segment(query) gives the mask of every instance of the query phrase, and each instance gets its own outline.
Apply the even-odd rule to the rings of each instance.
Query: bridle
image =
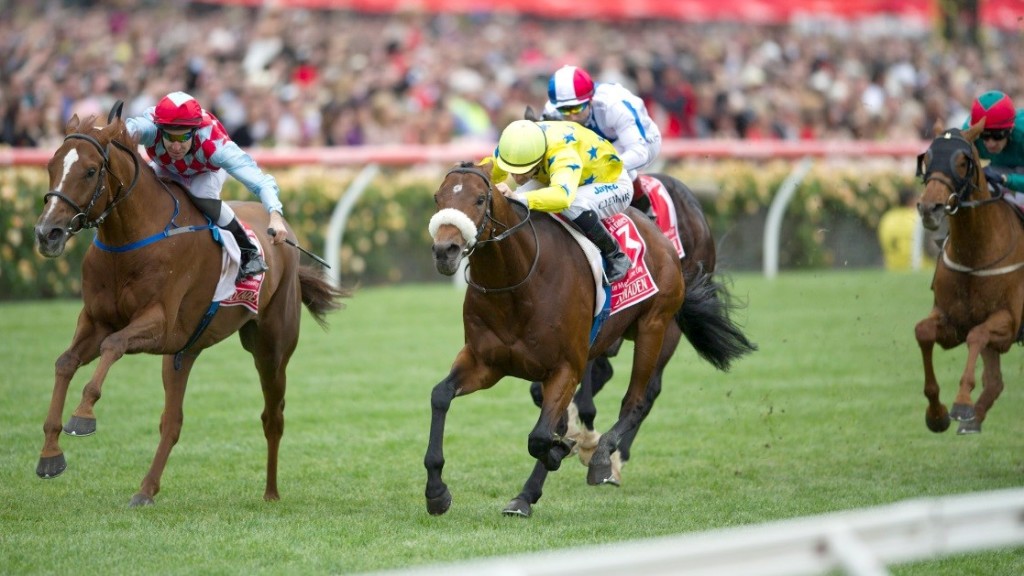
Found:
[[[99,227],[119,203],[127,199],[137,183],[140,172],[140,164],[138,156],[127,146],[116,140],[111,140],[111,144],[125,152],[132,158],[134,165],[134,174],[127,188],[125,188],[123,181],[110,170],[109,143],[106,148],[95,138],[87,134],[81,133],[73,133],[65,136],[64,143],[76,139],[84,140],[90,143],[99,151],[103,158],[103,162],[96,187],[87,205],[83,208],[73,200],[64,194],[55,190],[51,190],[43,196],[44,205],[51,197],[55,197],[71,206],[77,212],[71,219],[64,231],[69,235],[73,235],[84,229]],[[104,210],[94,219],[89,220],[89,214],[93,209],[100,197],[106,190],[108,174],[117,180],[119,186],[116,194],[108,202]]]
[[[465,163],[452,169],[447,173],[445,178],[454,173],[463,174],[472,174],[482,179],[486,185],[486,191],[484,217],[478,225],[474,243],[470,246],[463,250],[463,256],[468,259],[481,245],[501,242],[528,224],[533,232],[535,248],[533,261],[529,270],[525,277],[514,285],[497,288],[488,288],[475,283],[470,277],[470,271],[468,267],[464,271],[465,279],[468,285],[484,293],[496,293],[512,291],[522,286],[531,278],[537,267],[540,256],[540,246],[537,231],[532,219],[530,210],[520,202],[513,200],[508,200],[514,211],[520,208],[524,210],[524,215],[519,222],[511,226],[497,220],[493,215],[493,199],[494,191],[490,179],[483,173],[471,165]],[[497,233],[499,225],[505,232]],[[489,232],[484,236],[489,224],[490,228]]]
[[[971,194],[978,190],[977,177],[979,168],[973,144],[966,139],[958,129],[949,129],[933,140],[927,152],[918,155],[916,175],[922,178],[923,183],[927,185],[934,178],[950,191],[950,195],[943,207],[948,215],[956,214],[960,208],[976,208],[999,200],[1003,197],[1001,188],[991,197],[980,200],[969,200]],[[961,177],[956,171],[956,161],[961,154],[967,163],[967,169],[965,175]],[[941,174],[943,178],[936,178]]]
[[[944,205],[945,212],[951,216],[957,213],[960,208],[975,208],[1002,200],[1003,192],[1000,187],[991,197],[979,200],[968,200],[971,194],[978,189],[978,175],[979,169],[973,144],[966,139],[958,129],[950,129],[934,139],[928,151],[917,157],[917,175],[922,177],[924,184],[934,179],[950,190],[951,194]],[[991,263],[978,267],[971,267],[952,261],[947,252],[948,237],[941,247],[943,264],[951,270],[976,276],[992,276],[1005,274],[1024,268],[1024,262],[1017,263],[997,268],[995,266],[1010,256],[1014,249],[1014,243],[1010,243],[1008,251]],[[955,163],[961,153],[965,158],[967,166],[966,175],[961,177],[957,172]],[[930,154],[931,158],[926,170],[925,164]],[[941,174],[943,178],[936,178],[937,174]]]

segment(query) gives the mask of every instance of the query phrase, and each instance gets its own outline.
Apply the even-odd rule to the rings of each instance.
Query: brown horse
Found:
[[[966,130],[948,129],[938,134],[927,151],[918,158],[918,172],[925,184],[918,206],[925,228],[934,231],[947,216],[949,233],[937,263],[933,281],[934,303],[930,314],[916,325],[915,334],[922,353],[925,374],[924,393],[928,400],[925,423],[934,433],[948,430],[951,417],[959,421],[958,434],[979,433],[987,413],[1004,388],[999,357],[1021,338],[1020,330],[1024,308],[1024,231],[1014,207],[989,189],[974,142],[984,128],[982,121]],[[967,346],[967,360],[951,413],[941,401],[932,356],[934,343],[948,350],[965,342]],[[976,385],[975,370],[979,355],[983,361],[982,390],[975,405],[972,401],[972,393]]]
[[[660,360],[647,389],[647,397],[652,406],[661,391],[664,369],[682,334],[701,357],[723,372],[728,371],[733,361],[757,349],[731,317],[732,311],[737,307],[726,285],[714,279],[717,262],[717,253],[713,234],[697,197],[685,183],[667,174],[650,175],[663,184],[674,206],[677,218],[677,232],[683,245],[684,255],[680,260],[688,292],[700,290],[706,296],[698,300],[701,304],[699,310],[695,305],[695,300],[689,295],[682,325],[670,324],[666,338],[665,351],[669,356]],[[591,361],[573,401],[584,429],[580,431],[579,446],[581,461],[586,465],[599,436],[595,430],[596,407],[593,398],[613,376],[613,368],[609,359],[619,348],[614,344],[606,353]],[[618,453],[622,464],[629,460],[631,446],[639,429],[639,425],[624,436],[618,447]],[[531,394],[538,407],[542,398],[540,381],[531,384]],[[617,465],[613,470],[616,484],[620,479]]]
[[[151,466],[130,505],[151,504],[160,487],[160,478],[183,425],[182,405],[189,373],[200,352],[239,331],[243,347],[253,355],[264,395],[263,426],[268,448],[265,500],[278,500],[277,473],[278,451],[283,431],[287,364],[297,344],[302,303],[324,327],[326,313],[342,306],[338,299],[349,294],[321,280],[321,271],[299,265],[297,250],[287,244],[273,245],[266,234],[269,217],[259,202],[232,203],[239,218],[254,227],[270,267],[261,285],[258,315],[243,306],[215,307],[211,303],[222,267],[222,248],[212,239],[215,231],[180,186],[163,183],[140,157],[120,118],[120,104],[112,111],[106,127],[93,127],[93,117],[83,123],[74,115],[65,128],[66,138],[48,163],[50,189],[35,229],[38,252],[47,257],[59,257],[69,237],[86,228],[96,228],[96,240],[85,255],[82,270],[83,307],[71,345],[56,361],[55,385],[44,425],[44,442],[36,473],[42,478],[54,478],[67,468],[59,441],[61,418],[70,382],[79,367],[100,359],[65,430],[70,435],[88,435],[96,431],[94,408],[111,365],[127,353],[163,354],[164,409],[160,420],[160,440]]]
[[[451,505],[451,493],[442,479],[444,424],[452,399],[495,385],[505,375],[543,383],[543,399],[539,419],[528,437],[528,451],[537,461],[534,472],[521,491],[504,510],[504,514],[527,516],[540,497],[546,472],[556,470],[573,445],[565,439],[566,410],[588,362],[624,336],[635,343],[632,373],[617,421],[601,438],[589,465],[588,484],[605,484],[612,479],[611,456],[625,435],[634,429],[650,408],[646,387],[660,362],[667,361],[666,346],[676,346],[665,338],[670,324],[683,322],[684,295],[698,306],[702,295],[686,288],[674,246],[646,216],[634,209],[628,211],[648,248],[643,259],[660,291],[652,297],[608,317],[591,347],[589,340],[596,296],[592,273],[582,251],[565,228],[548,215],[538,215],[496,193],[488,174],[466,162],[448,172],[434,197],[438,210],[431,222],[434,264],[442,275],[455,274],[463,257],[469,257],[469,283],[463,306],[465,342],[446,378],[434,387],[431,397],[432,415],[428,447],[425,455],[427,512],[443,515]]]

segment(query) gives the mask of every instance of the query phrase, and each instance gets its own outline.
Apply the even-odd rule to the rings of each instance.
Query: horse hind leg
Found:
[[[175,368],[175,355],[164,355],[162,363],[162,375],[165,398],[164,409],[161,415],[159,428],[160,440],[150,468],[144,477],[138,492],[130,499],[129,507],[136,507],[154,504],[154,498],[160,489],[160,481],[171,452],[178,441],[183,423],[183,401],[189,374],[198,356],[194,354],[182,355],[180,368]]]
[[[937,338],[937,331],[938,315],[934,310],[930,315],[918,323],[915,327],[915,336],[921,350],[925,380],[923,391],[928,401],[925,417],[926,425],[931,432],[940,433],[946,431],[950,425],[950,417],[947,407],[940,401],[940,390],[935,373],[933,359],[934,344]]]
[[[264,399],[264,409],[261,415],[261,419],[267,444],[267,456],[266,483],[264,497],[264,501],[276,501],[280,499],[277,481],[280,442],[283,435],[286,385],[287,385],[286,368],[298,342],[298,309],[291,328],[285,328],[277,323],[265,320],[258,325],[254,323],[247,324],[241,331],[243,346],[252,354],[259,376]]]

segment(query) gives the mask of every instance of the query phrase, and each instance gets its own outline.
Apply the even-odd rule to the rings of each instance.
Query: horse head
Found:
[[[917,157],[917,175],[922,177],[925,187],[918,204],[918,210],[924,227],[929,230],[937,230],[945,216],[954,214],[962,207],[970,207],[990,197],[977,150],[973,143],[984,128],[984,119],[966,130],[952,128],[936,131],[936,135],[926,152]]]
[[[429,222],[428,230],[434,242],[432,248],[435,267],[442,274],[450,276],[457,271],[463,257],[468,256],[476,246],[488,222],[492,220],[492,208],[495,196],[489,173],[469,162],[462,162],[447,173],[434,196],[437,210]]]
[[[109,124],[96,127],[94,115],[82,121],[74,114],[65,127],[65,139],[48,162],[49,190],[44,196],[44,208],[35,226],[37,248],[41,255],[54,258],[63,252],[68,238],[83,229],[99,227],[119,202],[128,196],[139,173],[139,158],[133,150],[135,144],[128,138],[125,124],[112,113]],[[128,155],[111,153],[116,148],[125,151]],[[129,177],[131,184],[125,185],[125,177]]]

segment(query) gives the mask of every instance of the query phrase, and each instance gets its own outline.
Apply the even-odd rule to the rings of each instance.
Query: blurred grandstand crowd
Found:
[[[115,99],[126,101],[125,114],[136,115],[170,91],[187,90],[216,114],[241,147],[288,147],[442,143],[465,140],[493,141],[504,124],[521,117],[527,104],[539,109],[546,97],[547,77],[567,62],[587,67],[597,80],[620,82],[643,96],[666,138],[821,139],[908,140],[927,136],[938,118],[945,126],[962,123],[974,95],[997,88],[1024,102],[1024,53],[1019,32],[985,29],[981,48],[945,44],[934,31],[891,23],[872,27],[841,23],[770,26],[728,23],[557,21],[510,15],[359,14],[347,11],[317,11],[215,6],[178,1],[122,2],[0,2],[0,145],[57,147],[70,115],[105,117]]]

